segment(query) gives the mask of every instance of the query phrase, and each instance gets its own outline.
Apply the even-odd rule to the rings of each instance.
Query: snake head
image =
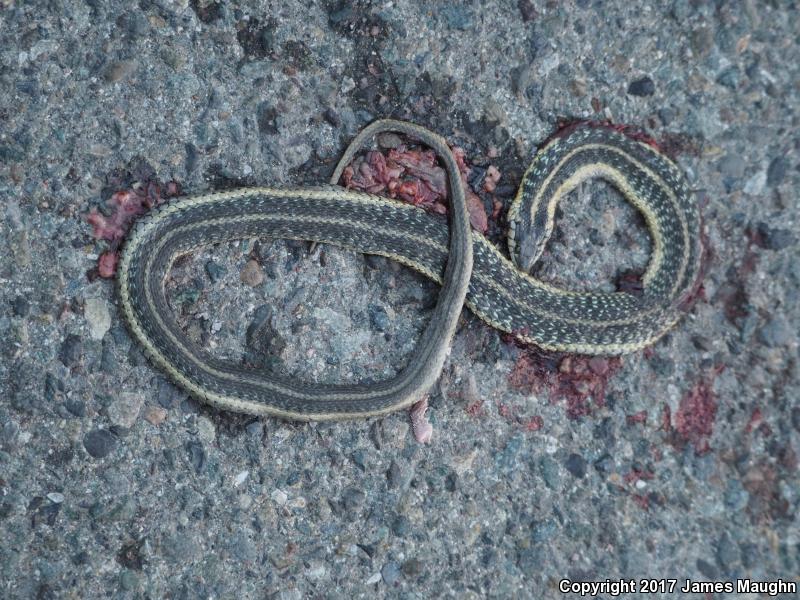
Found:
[[[538,260],[542,252],[543,243],[537,241],[534,235],[528,235],[518,242],[517,256],[515,261],[518,267],[526,273],[530,273],[533,266]]]
[[[542,255],[549,236],[547,226],[540,223],[533,223],[530,218],[522,218],[514,221],[510,230],[511,239],[509,244],[511,260],[522,271],[530,273],[534,265]]]

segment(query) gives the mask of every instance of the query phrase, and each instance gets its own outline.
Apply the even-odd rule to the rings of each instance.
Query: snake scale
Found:
[[[152,362],[197,399],[227,410],[299,420],[343,419],[379,415],[407,407],[424,396],[441,372],[463,304],[489,325],[544,349],[589,354],[615,355],[631,352],[653,343],[679,320],[681,305],[699,276],[701,250],[699,213],[680,169],[656,149],[608,127],[580,126],[550,141],[538,152],[524,177],[508,215],[510,260],[478,232],[470,231],[463,184],[452,152],[444,139],[420,126],[401,121],[380,120],[363,129],[346,150],[332,176],[333,184],[367,138],[391,129],[414,137],[437,152],[447,173],[450,195],[449,222],[412,205],[338,187],[252,188],[173,199],[138,220],[123,247],[117,274],[117,292],[125,322]],[[436,306],[406,368],[393,378],[374,384],[337,385],[312,383],[266,373],[212,357],[183,334],[170,310],[163,285],[175,258],[207,245],[252,237],[286,238],[321,242],[391,258],[442,284]],[[566,291],[536,279],[525,272],[538,260],[552,232],[558,202],[583,181],[597,176],[611,182],[643,215],[654,244],[640,294]]]

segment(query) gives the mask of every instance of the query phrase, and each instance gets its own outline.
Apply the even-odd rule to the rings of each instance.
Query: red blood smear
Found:
[[[153,207],[180,193],[180,187],[174,180],[162,185],[154,181],[146,181],[138,188],[115,192],[106,203],[111,210],[111,214],[107,217],[93,208],[86,217],[88,223],[93,226],[93,238],[110,241],[110,249],[100,255],[98,261],[97,272],[101,277],[110,278],[114,276],[119,258],[117,249],[136,219],[147,212]]]
[[[370,151],[363,157],[357,157],[343,172],[343,182],[346,187],[372,193],[386,195],[415,205],[437,214],[447,214],[447,172],[437,164],[435,153],[431,150],[409,149],[402,145],[397,148],[390,149],[386,155],[377,151]],[[466,184],[469,171],[462,148],[454,147],[453,151],[466,191],[467,208],[469,212],[471,225],[477,231],[484,233],[488,230],[488,219],[482,200]]]
[[[694,446],[696,454],[704,454],[710,450],[709,441],[712,434],[718,406],[718,401],[711,387],[711,381],[701,380],[683,397],[675,415],[675,430],[682,441],[690,443]]]

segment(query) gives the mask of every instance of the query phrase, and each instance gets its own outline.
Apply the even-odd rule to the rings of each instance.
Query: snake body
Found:
[[[625,354],[651,344],[676,323],[681,313],[678,308],[699,275],[700,256],[699,215],[681,172],[670,160],[650,146],[606,127],[582,127],[547,144],[537,155],[525,175],[509,214],[509,260],[480,233],[470,232],[463,185],[452,153],[443,139],[421,127],[403,121],[377,121],[361,132],[346,150],[332,177],[334,183],[364,140],[382,130],[400,131],[420,140],[438,153],[448,174],[451,205],[449,223],[414,206],[369,194],[331,186],[315,188],[252,188],[182,198],[165,204],[138,221],[125,243],[118,266],[117,287],[121,310],[127,325],[150,359],[180,386],[199,399],[226,410],[301,420],[341,419],[379,415],[405,407],[422,398],[440,374],[463,304],[492,326],[545,349],[591,354]],[[309,383],[265,373],[214,358],[190,341],[175,321],[166,299],[164,282],[175,258],[205,245],[258,236],[316,241],[392,258],[442,284],[436,307],[407,367],[393,379],[370,385],[334,385]],[[600,176],[614,185],[644,216],[653,241],[653,251],[644,277],[642,294],[578,292],[559,289],[534,278],[516,266],[528,268],[539,258],[552,230],[557,202],[583,181]]]

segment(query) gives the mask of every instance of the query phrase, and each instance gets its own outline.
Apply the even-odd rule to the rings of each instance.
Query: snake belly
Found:
[[[343,419],[379,415],[406,407],[422,397],[440,374],[463,302],[485,323],[544,349],[589,354],[615,355],[634,351],[653,343],[680,319],[680,305],[699,276],[700,253],[699,214],[678,166],[655,149],[607,127],[580,127],[544,146],[527,171],[509,213],[509,260],[481,234],[469,231],[464,192],[453,156],[443,139],[418,126],[398,121],[377,121],[360,133],[344,154],[332,177],[335,182],[364,139],[387,129],[403,131],[433,148],[444,162],[451,190],[450,223],[415,206],[369,194],[331,186],[315,188],[251,188],[177,199],[154,210],[136,224],[123,249],[117,273],[118,296],[125,322],[150,359],[176,383],[200,400],[230,411],[300,420]],[[205,245],[255,237],[309,240],[392,258],[442,284],[437,304],[406,369],[393,379],[370,385],[335,385],[310,383],[266,373],[213,357],[197,346],[181,331],[167,303],[163,284],[175,259]],[[557,203],[581,182],[594,177],[606,178],[644,215],[654,246],[644,278],[642,294],[577,292],[556,288],[523,272],[538,260],[552,230]]]

